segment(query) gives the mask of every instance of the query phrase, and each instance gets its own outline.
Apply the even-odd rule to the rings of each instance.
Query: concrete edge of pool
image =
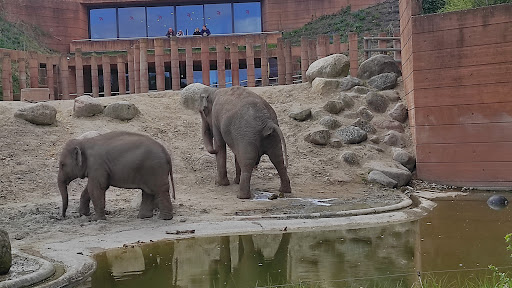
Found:
[[[109,249],[123,246],[128,243],[146,243],[151,241],[237,234],[270,233],[282,233],[285,227],[287,232],[299,231],[309,229],[331,229],[337,227],[350,228],[359,227],[368,227],[385,224],[413,221],[422,217],[429,213],[437,204],[414,193],[415,201],[407,196],[399,203],[383,207],[325,213],[298,214],[238,217],[234,220],[214,222],[182,223],[155,228],[151,228],[128,231],[124,231],[111,235],[84,237],[64,242],[58,242],[45,245],[41,252],[42,256],[63,265],[66,271],[62,276],[52,281],[36,286],[48,288],[74,286],[88,279],[96,267],[96,263],[90,256],[100,249]],[[165,232],[177,230],[195,230],[195,234],[177,235],[171,235]]]

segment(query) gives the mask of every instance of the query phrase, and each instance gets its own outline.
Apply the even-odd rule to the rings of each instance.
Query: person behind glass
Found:
[[[177,34],[175,35],[179,37],[181,36],[184,36],[184,34],[182,30],[179,30]]]
[[[171,36],[175,36],[175,32],[174,32],[173,28],[169,28],[166,34],[166,37],[170,38]]]
[[[201,33],[202,32],[198,29],[200,28],[195,28],[194,33],[193,31],[193,35],[199,35],[200,37]]]
[[[209,36],[211,34],[209,29],[205,26],[207,25],[203,25],[201,32],[201,35],[204,36]]]

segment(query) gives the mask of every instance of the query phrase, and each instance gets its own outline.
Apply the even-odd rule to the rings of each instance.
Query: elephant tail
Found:
[[[175,200],[175,187],[173,175],[172,162],[172,161],[171,157],[169,153],[167,153],[167,159],[169,166],[169,174],[171,181],[172,195],[172,199]]]
[[[275,124],[274,125],[274,129],[278,134],[280,138],[283,151],[284,164],[287,169],[288,167],[288,159],[286,143],[284,137],[284,136],[279,126]]]

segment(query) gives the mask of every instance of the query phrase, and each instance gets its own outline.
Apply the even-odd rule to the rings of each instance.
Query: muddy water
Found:
[[[490,194],[479,194],[475,196],[437,201],[438,205],[430,215],[418,221],[371,228],[260,235],[240,235],[167,241],[138,246],[110,250],[95,256],[99,267],[92,277],[91,286],[95,287],[261,287],[273,285],[307,282],[306,287],[410,287],[418,280],[417,272],[421,270],[421,276],[441,279],[451,287],[456,287],[454,279],[481,278],[489,274],[488,265],[503,266],[512,266],[512,259],[506,250],[505,235],[512,232],[512,209],[508,207],[498,211],[490,209],[485,202]]]

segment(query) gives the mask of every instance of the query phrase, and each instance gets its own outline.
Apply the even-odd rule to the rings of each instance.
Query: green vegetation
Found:
[[[33,51],[45,54],[53,53],[53,51],[42,44],[43,38],[52,37],[40,29],[34,26],[22,23],[11,23],[0,17],[0,48],[27,51]]]
[[[428,14],[442,12],[447,12],[463,10],[499,4],[512,3],[512,0],[424,0],[422,6],[423,10],[423,14]]]

